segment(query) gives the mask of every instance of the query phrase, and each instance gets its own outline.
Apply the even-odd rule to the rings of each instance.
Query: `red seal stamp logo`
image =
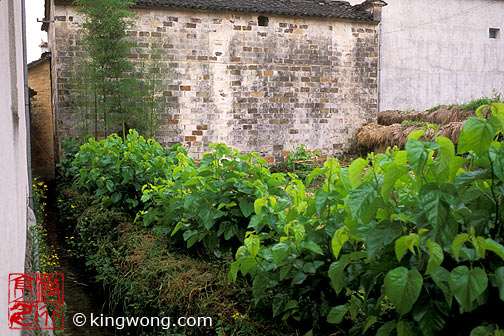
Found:
[[[57,274],[14,273],[9,274],[8,317],[9,329],[63,329],[64,313],[63,314],[64,294],[64,278],[63,274]]]

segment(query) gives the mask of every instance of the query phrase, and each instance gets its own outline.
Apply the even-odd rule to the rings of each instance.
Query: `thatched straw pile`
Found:
[[[397,146],[400,148],[404,148],[410,133],[416,130],[425,129],[425,127],[398,124],[394,124],[387,126],[386,126],[373,123],[363,126],[357,134],[357,147],[362,152],[384,152],[387,147]],[[457,143],[464,121],[452,122],[442,126],[438,130],[438,136],[442,136],[450,138],[455,143]],[[426,138],[433,139],[434,133],[430,128],[426,133]]]
[[[457,106],[442,106],[432,112],[428,111],[407,113],[399,111],[386,111],[378,113],[378,124],[387,126],[392,124],[401,123],[406,120],[411,121],[427,122],[433,124],[445,124],[453,122],[465,121],[468,117],[474,116],[474,112],[469,110],[464,110]]]
[[[403,149],[410,133],[416,130],[428,128],[421,124],[422,122],[438,125],[438,136],[443,136],[449,138],[457,145],[459,137],[463,125],[468,118],[475,115],[473,111],[464,110],[457,106],[442,106],[434,111],[413,112],[407,113],[399,111],[386,111],[378,113],[378,124],[373,123],[364,126],[357,134],[357,148],[359,152],[364,153],[372,151],[377,152],[384,152],[389,147],[397,146]],[[434,132],[430,129],[426,131],[425,138],[432,140],[434,136]],[[419,122],[417,126],[415,123],[407,123],[401,124],[405,121]],[[482,115],[487,117],[488,111],[484,110]]]

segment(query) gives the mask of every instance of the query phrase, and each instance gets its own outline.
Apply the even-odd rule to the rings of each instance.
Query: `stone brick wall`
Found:
[[[349,149],[354,133],[365,123],[375,120],[377,113],[378,36],[376,23],[357,22],[299,17],[268,16],[268,26],[258,26],[258,14],[205,12],[158,9],[134,9],[138,16],[136,29],[127,34],[138,43],[138,48],[132,50],[131,58],[136,62],[158,60],[165,65],[166,78],[161,82],[166,107],[158,140],[166,144],[182,142],[194,157],[199,158],[211,142],[222,142],[244,151],[256,151],[267,157],[269,161],[282,161],[284,156],[301,144],[306,144],[309,149],[320,149],[324,154],[333,155]],[[80,20],[72,6],[56,6],[53,12],[56,20],[49,34],[57,90],[55,94],[57,121],[57,139],[76,134],[77,117],[70,107],[71,68],[81,48],[78,30]]]
[[[31,154],[33,172],[35,176],[39,176],[46,180],[55,178],[54,143],[54,138],[53,115],[51,99],[50,59],[49,58],[28,68],[28,86],[37,93],[31,101],[30,118]]]

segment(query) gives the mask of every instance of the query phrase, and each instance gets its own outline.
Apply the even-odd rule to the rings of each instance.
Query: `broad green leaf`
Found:
[[[345,305],[335,306],[337,307],[332,307],[327,317],[327,322],[335,324],[340,324],[343,320],[344,317],[348,311],[348,306],[346,303]]]
[[[311,251],[315,253],[320,255],[324,255],[324,253],[320,246],[315,243],[314,241],[310,240],[307,241],[302,243],[301,246],[302,247]]]
[[[277,267],[287,258],[288,254],[289,247],[287,244],[283,243],[278,243],[273,246],[271,250],[273,255],[274,261],[277,266]]]
[[[357,158],[359,159],[354,160],[349,167],[348,172],[350,184],[353,189],[357,188],[361,184],[362,176],[362,172],[364,168],[368,166],[368,162],[362,158]]]
[[[433,183],[429,183],[422,186],[419,197],[421,207],[425,212],[426,217],[435,229],[443,223],[447,221],[450,213],[450,204],[446,201],[447,195],[441,190],[437,184]]]
[[[423,281],[422,275],[415,269],[409,270],[404,267],[399,267],[390,271],[386,274],[384,283],[385,289],[385,293],[396,307],[397,312],[403,315],[409,312],[418,298],[422,289]]]
[[[115,192],[111,195],[111,199],[113,203],[118,203],[121,199],[122,196],[121,193],[117,192]]]
[[[214,215],[213,211],[206,207],[203,207],[200,211],[198,215],[201,219],[203,222],[204,227],[208,230],[210,230],[213,226],[215,224],[215,220],[213,218]]]
[[[488,283],[488,278],[484,270],[478,267],[474,268],[470,270],[467,266],[457,266],[450,274],[450,281],[449,279],[450,288],[458,302],[463,308],[465,312],[469,312],[473,310],[473,306],[472,303],[486,290]]]
[[[318,214],[321,216],[326,209],[328,204],[328,193],[322,189],[320,189],[316,192],[315,197],[315,206]]]
[[[303,266],[303,272],[309,274],[315,274],[316,270],[316,267],[314,263],[310,262],[306,262]]]
[[[406,166],[398,165],[394,163],[389,163],[383,167],[385,171],[384,180],[382,189],[381,194],[385,200],[389,197],[390,193],[398,179],[408,172],[408,168]]]
[[[254,203],[244,199],[243,199],[239,202],[239,206],[244,217],[249,217],[254,211]]]
[[[456,260],[458,261],[461,247],[467,242],[470,240],[469,235],[465,233],[463,233],[456,236],[452,244],[452,250]]]
[[[106,183],[106,188],[111,192],[115,191],[114,190],[114,184],[112,180],[107,180]]]
[[[430,153],[432,151],[439,148],[439,144],[430,142],[426,142],[418,140],[413,139],[409,139],[406,144],[406,151],[408,159],[409,164],[417,175],[420,175],[426,163]]]
[[[397,238],[401,236],[403,232],[401,223],[397,221],[391,222],[383,221],[377,224],[375,222],[371,222],[364,226],[359,227],[358,231],[358,235],[363,239],[366,245],[366,251],[368,259],[372,259],[386,246],[394,242]]]
[[[501,148],[497,148],[492,145],[489,151],[490,157],[492,161],[494,174],[500,181],[504,181],[504,150],[501,145]]]
[[[367,317],[363,332],[364,333],[372,326],[378,321],[376,316],[370,316],[368,317]]]
[[[178,222],[174,229],[173,230],[171,234],[171,236],[175,235],[182,227],[184,223],[182,222]]]
[[[400,166],[402,166],[406,164],[407,162],[407,154],[405,150],[397,151],[394,159],[394,163]]]
[[[390,335],[392,331],[396,328],[396,321],[390,321],[386,323],[379,328],[376,334],[376,336],[386,336]]]
[[[247,248],[249,252],[249,254],[253,257],[257,256],[260,246],[260,237],[256,235],[253,234],[251,235],[245,239],[244,244]]]
[[[489,238],[488,237],[485,241],[485,247],[486,249],[495,253],[504,261],[504,246]]]
[[[499,291],[499,296],[502,301],[504,301],[504,266],[501,266],[495,270],[495,283]]]
[[[296,274],[293,279],[291,284],[294,285],[299,285],[303,283],[306,280],[307,276],[306,274],[300,271],[301,272],[296,273]]]
[[[429,258],[427,267],[426,274],[428,274],[432,273],[435,269],[441,265],[444,259],[444,254],[441,246],[435,242],[431,242],[431,240],[428,240],[427,244],[429,249]]]
[[[348,255],[343,255],[341,259],[331,264],[328,273],[328,275],[331,281],[331,284],[336,293],[339,294],[345,285],[345,275],[344,270],[348,265],[350,261]]]
[[[449,139],[445,137],[437,137],[436,140],[440,147],[437,153],[436,159],[434,161],[433,167],[434,173],[436,180],[439,184],[446,182],[446,181],[450,175],[450,166],[451,162],[455,155],[455,148],[453,142]]]
[[[452,293],[449,285],[450,273],[444,268],[440,266],[433,271],[432,271],[430,275],[433,280],[439,289],[442,291],[446,301],[449,307],[451,308],[453,293]]]
[[[231,282],[231,281],[235,282],[237,278],[237,276],[240,266],[240,261],[238,260],[231,263],[231,265],[230,270],[228,274],[228,281]]]
[[[266,205],[267,201],[267,200],[263,198],[258,198],[260,199],[255,200],[254,205],[254,210],[257,215],[261,215],[262,211],[262,208]]]
[[[463,154],[471,151],[475,152],[479,157],[488,151],[490,145],[500,126],[500,122],[498,118],[492,117],[488,120],[471,117],[465,123],[460,134],[458,146],[458,153]]]
[[[460,190],[462,186],[463,187],[476,181],[479,180],[486,178],[488,171],[484,169],[480,169],[480,170],[465,172],[458,175],[454,182],[454,186]]]
[[[240,259],[241,263],[240,264],[240,270],[243,276],[246,276],[251,268],[256,265],[257,265],[257,261],[252,257],[247,257]]]
[[[399,263],[406,252],[409,248],[407,241],[408,236],[402,236],[395,241],[395,253]]]
[[[478,326],[471,331],[470,336],[493,336],[493,334],[491,331],[491,330],[484,326]]]
[[[365,182],[356,189],[352,189],[349,194],[348,199],[348,204],[351,214],[355,218],[363,217],[363,222],[368,222],[371,216],[374,212],[374,208],[373,206],[378,196],[378,193],[373,184]]]
[[[332,239],[332,247],[333,253],[336,259],[338,259],[339,254],[343,246],[349,239],[349,237],[346,231],[345,227],[338,229],[335,233]]]
[[[413,311],[413,316],[414,320],[418,323],[421,332],[423,336],[434,336],[439,335],[444,328],[446,324],[445,317],[441,315],[431,299],[429,299],[429,303],[422,305],[417,305]]]
[[[425,130],[421,129],[422,130],[418,130],[411,132],[408,136],[408,140],[412,139],[414,140],[418,140],[425,135]]]
[[[449,170],[450,182],[454,183],[461,168],[467,161],[468,160],[464,158],[459,156],[455,156],[451,161],[449,166]]]
[[[411,323],[404,320],[400,320],[402,321],[397,322],[396,327],[397,332],[397,336],[416,336],[413,330]]]
[[[305,227],[302,225],[293,225],[291,228],[291,229],[294,233],[295,240],[297,244],[300,244],[303,240],[305,236]]]
[[[285,303],[285,299],[281,297],[275,297],[273,300],[272,305],[273,317],[275,317],[284,312]]]

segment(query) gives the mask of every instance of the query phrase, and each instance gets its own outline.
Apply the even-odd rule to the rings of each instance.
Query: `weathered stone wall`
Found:
[[[205,12],[158,9],[135,9],[138,14],[137,29],[128,33],[138,44],[138,48],[132,51],[131,58],[139,62],[157,59],[166,65],[166,78],[163,82],[163,94],[166,100],[166,107],[159,139],[163,144],[182,142],[195,157],[199,157],[210,143],[223,142],[240,150],[260,152],[271,161],[277,161],[301,144],[306,144],[309,149],[319,149],[330,155],[349,149],[353,134],[362,124],[375,120],[377,112],[377,82],[378,40],[376,24],[370,23],[295,17],[269,16],[268,26],[258,26],[258,15],[252,14]],[[49,32],[56,86],[57,139],[76,134],[77,117],[70,107],[71,70],[81,47],[78,31],[79,21],[74,8],[69,6],[56,6],[53,11],[56,20]]]
[[[55,165],[54,156],[54,134],[51,97],[50,60],[49,58],[40,63],[29,67],[28,76],[28,84],[30,88],[36,91],[36,96],[32,99],[32,103],[30,111],[30,124],[31,150],[32,168],[35,176],[39,176],[46,180],[55,178],[54,169]]]

